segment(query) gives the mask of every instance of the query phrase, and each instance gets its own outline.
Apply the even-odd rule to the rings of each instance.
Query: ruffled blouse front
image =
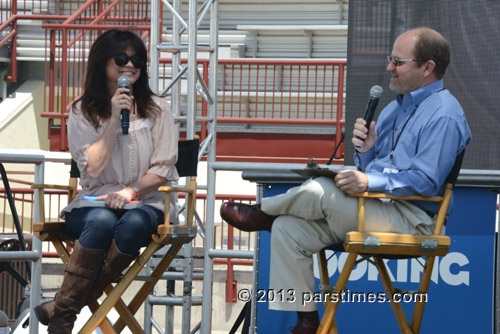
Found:
[[[97,129],[86,120],[80,109],[80,102],[73,106],[68,122],[68,141],[72,159],[76,161],[80,172],[80,184],[82,189],[71,203],[60,213],[63,217],[64,213],[80,207],[80,199],[86,195],[102,195],[120,190],[134,183],[140,178],[147,173],[155,174],[164,177],[170,181],[174,181],[179,178],[175,165],[177,159],[178,139],[177,133],[169,103],[162,98],[154,97],[154,101],[161,107],[161,113],[155,119],[141,118],[131,122],[128,135],[123,135],[121,128],[117,129],[117,134],[109,163],[97,177],[91,177],[85,172],[88,159],[88,147],[99,139],[103,132],[105,123],[101,124]],[[155,190],[149,192],[142,197],[143,204],[150,205],[160,210],[164,211],[164,193]],[[177,220],[175,198],[171,197],[172,222]]]

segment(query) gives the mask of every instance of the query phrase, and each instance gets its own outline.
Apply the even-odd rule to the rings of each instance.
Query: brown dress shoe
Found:
[[[274,220],[277,216],[271,216],[260,210],[260,205],[249,205],[241,203],[229,202],[221,204],[220,213],[221,217],[229,224],[243,231],[249,232],[267,230],[265,231],[270,231]]]
[[[292,328],[290,328],[290,330],[289,334],[315,334],[319,326],[319,322],[317,320],[315,321],[311,319],[300,319],[300,317],[297,321],[296,325]]]

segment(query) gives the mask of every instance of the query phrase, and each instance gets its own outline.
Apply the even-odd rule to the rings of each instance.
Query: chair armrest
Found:
[[[171,235],[177,237],[182,235],[183,237],[192,239],[196,234],[196,229],[192,227],[194,218],[196,198],[196,192],[197,186],[196,181],[196,177],[191,177],[187,185],[183,187],[162,186],[157,189],[165,193],[164,223],[158,226],[158,232],[156,236],[153,236],[153,240],[157,242],[164,242]],[[171,192],[182,192],[187,193],[186,198],[186,224],[181,226],[177,225],[172,225],[170,221],[170,205],[168,205]]]
[[[361,198],[359,197],[368,198],[390,199],[401,200],[417,200],[426,201],[439,202],[443,200],[443,196],[423,196],[419,195],[403,196],[398,196],[375,192],[363,192],[365,193],[353,194],[348,195],[351,197]]]
[[[68,203],[70,203],[75,197],[77,193],[77,178],[70,178],[70,181],[68,185],[43,184],[32,184],[31,187],[32,189],[39,190],[38,192],[39,210],[42,224],[45,220],[45,204],[44,198],[45,198],[44,194],[45,190],[49,189],[54,190],[62,190],[68,192]]]
[[[167,186],[163,186],[158,189],[159,191],[170,192],[179,192],[194,193],[195,191],[196,190],[191,188],[185,187],[177,187]]]
[[[62,190],[73,191],[74,189],[74,187],[67,185],[63,185],[45,184],[32,184],[31,187],[33,189],[49,189]]]

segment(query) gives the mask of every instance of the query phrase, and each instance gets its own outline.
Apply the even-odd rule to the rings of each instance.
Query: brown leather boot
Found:
[[[55,300],[51,300],[43,303],[37,306],[34,310],[39,322],[46,326],[48,326],[49,325],[54,313]]]
[[[121,273],[136,257],[120,252],[118,249],[114,241],[113,241],[107,254],[101,270],[96,278],[87,298],[86,305],[90,305],[92,302],[96,302],[97,300],[102,294],[107,285],[108,285],[118,278]],[[48,326],[54,314],[55,300],[51,300],[40,305],[35,308],[35,312],[40,323],[44,325]]]
[[[126,269],[135,258],[134,256],[120,252],[116,245],[114,239],[104,260],[103,266],[94,283],[87,298],[86,303],[88,305],[93,302],[97,301],[104,291],[106,287],[117,279],[124,269]]]
[[[95,280],[104,258],[105,251],[96,249],[89,249],[82,247],[77,240],[66,268],[62,285],[53,302],[45,303],[37,307],[36,314],[42,314],[42,319],[49,322],[48,333],[59,334],[71,334],[77,315],[83,307],[91,287]],[[51,307],[53,310],[52,317],[50,311]]]

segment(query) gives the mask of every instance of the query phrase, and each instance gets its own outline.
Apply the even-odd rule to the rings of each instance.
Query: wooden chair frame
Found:
[[[189,175],[179,170],[179,161],[177,166],[180,177],[187,175],[189,179],[185,187],[162,186],[158,189],[165,193],[165,213],[164,223],[158,226],[157,233],[152,236],[152,240],[132,264],[114,287],[110,284],[105,290],[107,296],[100,305],[96,302],[89,306],[92,312],[92,316],[82,328],[79,333],[86,334],[92,333],[98,326],[103,333],[120,333],[126,325],[134,333],[144,333],[143,329],[134,316],[135,314],[161,277],[183,245],[194,239],[196,235],[196,227],[193,226],[195,209],[197,184],[196,179],[196,166],[190,167]],[[46,222],[44,210],[44,189],[64,190],[68,191],[68,202],[72,201],[75,197],[77,192],[77,178],[71,177],[68,186],[60,185],[34,184],[31,188],[39,190],[40,215],[42,221],[34,223],[33,230],[37,237],[43,241],[51,241],[64,264],[68,263],[70,255],[68,249],[73,246],[74,239],[65,234],[65,222]],[[127,289],[157,250],[166,245],[170,245],[170,247],[149,277],[135,295],[128,305],[121,298]],[[170,193],[186,192],[186,225],[171,225],[170,220]],[[189,156],[187,160],[192,161],[196,156],[196,165],[198,160],[199,140],[179,141],[179,160],[184,153]],[[107,320],[106,316],[114,306],[120,316],[114,326]],[[190,151],[185,153],[180,150]],[[183,146],[189,146],[184,150]]]
[[[351,195],[358,199],[358,230],[346,234],[346,239],[344,243],[344,251],[349,253],[347,259],[334,287],[330,285],[327,267],[327,261],[324,249],[318,253],[318,261],[320,269],[320,287],[324,293],[340,292],[345,289],[350,275],[357,262],[358,254],[365,259],[373,258],[378,271],[387,296],[393,296],[396,291],[392,283],[383,258],[397,258],[426,257],[418,292],[427,293],[429,288],[432,271],[436,256],[443,256],[447,254],[451,241],[448,236],[440,235],[446,222],[446,217],[453,190],[460,168],[464,153],[464,150],[457,158],[454,166],[446,182],[442,196],[429,197],[416,195],[412,196],[395,196],[379,193],[366,192],[361,194]],[[406,200],[415,200],[439,203],[439,209],[436,216],[434,230],[432,235],[420,235],[376,232],[364,232],[365,212],[365,198],[377,199]],[[416,300],[410,325],[400,303],[394,302],[391,297],[390,303],[401,332],[405,334],[419,334],[426,301]],[[338,333],[334,316],[340,303],[328,300],[324,303],[325,311],[316,334],[334,334]]]

